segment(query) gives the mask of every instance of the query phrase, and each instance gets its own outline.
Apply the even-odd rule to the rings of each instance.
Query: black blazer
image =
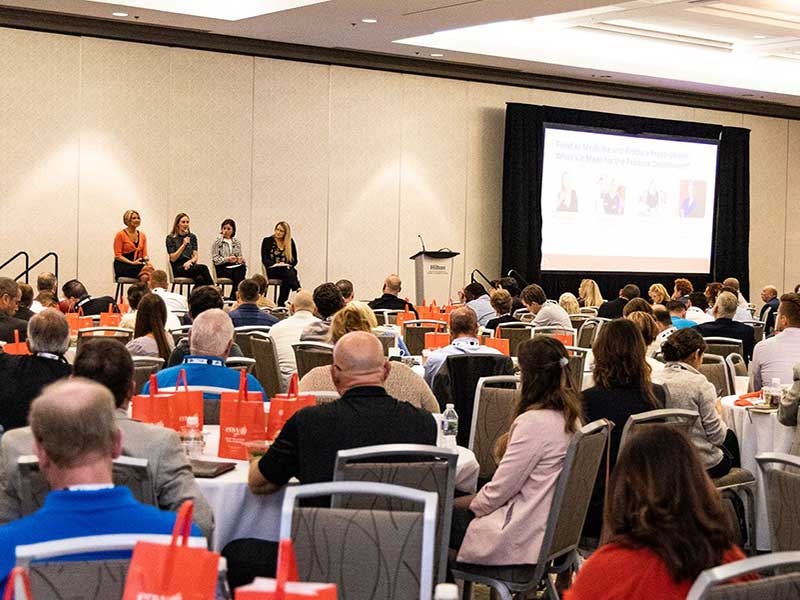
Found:
[[[622,297],[618,297],[617,299],[604,302],[598,309],[598,317],[612,319],[621,318],[623,315],[623,310],[629,299]]]
[[[0,353],[0,381],[4,382],[0,390],[0,425],[6,430],[27,426],[28,414],[31,402],[39,395],[43,387],[59,379],[67,377],[71,374],[72,368],[65,359],[61,358],[57,360],[34,355],[13,356]]]
[[[78,312],[81,308],[84,316],[97,315],[109,311],[109,305],[111,305],[111,312],[120,312],[113,298],[109,296],[103,296],[97,297],[85,296],[78,301],[73,308],[73,312]]]
[[[270,256],[270,251],[275,242],[274,234],[273,236],[264,237],[261,247],[261,260],[263,265],[268,269],[272,267],[275,263]],[[293,238],[291,242],[292,259],[290,263],[294,268],[298,262],[298,257],[296,245]]]
[[[19,339],[21,343],[26,340],[27,330],[27,321],[22,320],[15,317],[10,316],[6,313],[0,311],[0,341],[11,343],[14,343],[14,332],[15,330],[19,331]]]

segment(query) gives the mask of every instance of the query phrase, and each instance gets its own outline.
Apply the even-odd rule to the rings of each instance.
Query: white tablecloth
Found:
[[[237,463],[236,469],[213,479],[196,479],[201,491],[211,507],[215,518],[215,529],[213,549],[218,552],[229,542],[238,538],[249,537],[275,541],[279,540],[280,514],[284,494],[282,490],[269,496],[255,496],[248,490],[247,481],[249,466],[247,461],[232,461]],[[459,447],[456,475],[456,488],[460,491],[472,493],[476,491],[479,469],[479,465],[473,452],[466,448]],[[203,460],[224,460],[216,457],[219,439],[219,426],[208,425],[203,428],[206,445]]]
[[[757,480],[756,509],[757,533],[757,550],[770,550],[770,539],[765,494],[755,457],[764,452],[789,452],[794,434],[794,428],[781,425],[777,419],[777,410],[766,413],[748,411],[745,407],[735,406],[734,403],[738,396],[729,396],[722,399],[722,415],[725,422],[736,434],[739,441],[742,467],[752,472]]]

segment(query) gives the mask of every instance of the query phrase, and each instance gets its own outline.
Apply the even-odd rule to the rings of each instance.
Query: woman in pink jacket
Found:
[[[491,480],[476,495],[456,498],[450,547],[458,550],[458,562],[481,565],[513,565],[536,564],[555,488],[572,435],[581,427],[581,406],[577,394],[569,385],[567,353],[563,345],[553,338],[539,336],[523,343],[519,349],[519,364],[521,371],[521,385],[515,419],[510,428],[503,456]]]

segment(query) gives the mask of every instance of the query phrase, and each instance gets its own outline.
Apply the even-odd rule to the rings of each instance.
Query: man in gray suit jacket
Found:
[[[134,390],[132,360],[125,346],[111,339],[98,337],[83,343],[74,363],[74,375],[97,381],[108,387],[115,397],[117,424],[122,433],[122,455],[146,459],[154,485],[159,508],[175,512],[186,499],[194,502],[194,520],[210,543],[213,535],[214,521],[211,509],[198,487],[189,464],[183,452],[177,433],[172,430],[135,421],[127,416],[127,408]],[[17,464],[19,456],[33,454],[33,438],[30,427],[11,430],[4,434],[0,443],[0,525],[22,517],[21,501],[19,493],[21,481]]]

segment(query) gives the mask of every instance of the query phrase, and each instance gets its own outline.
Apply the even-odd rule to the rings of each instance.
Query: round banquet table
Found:
[[[211,507],[215,518],[213,550],[218,552],[227,544],[236,539],[247,537],[275,541],[279,539],[281,509],[284,493],[283,489],[271,495],[252,495],[247,486],[249,465],[248,461],[234,461],[218,458],[219,425],[208,425],[202,428],[206,444],[202,460],[236,462],[236,468],[215,478],[198,478],[197,482],[201,491]],[[458,455],[455,487],[460,491],[467,493],[475,493],[477,486],[479,465],[473,452],[467,448],[457,447]]]
[[[733,404],[739,397],[735,395],[721,398],[723,421],[736,433],[739,442],[741,457],[741,466],[754,474],[757,481],[756,500],[757,550],[770,550],[770,539],[765,492],[755,457],[761,453],[770,452],[789,453],[794,435],[794,427],[788,427],[778,423],[777,410],[766,412],[758,412]]]

